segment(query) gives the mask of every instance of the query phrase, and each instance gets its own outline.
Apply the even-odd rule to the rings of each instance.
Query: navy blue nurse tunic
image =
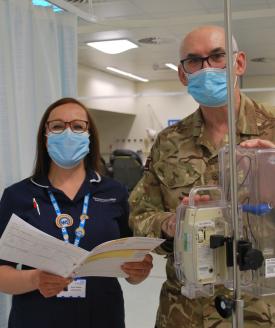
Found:
[[[129,212],[126,188],[119,183],[107,177],[101,177],[94,172],[90,172],[73,200],[69,199],[62,191],[54,188],[46,177],[35,180],[28,178],[5,189],[0,204],[0,236],[1,236],[13,212],[14,213],[35,227],[59,239],[63,239],[62,233],[55,223],[56,214],[49,197],[48,190],[53,192],[62,213],[70,214],[74,220],[73,226],[67,228],[69,234],[70,242],[74,242],[74,233],[79,224],[79,218],[82,212],[83,201],[86,194],[90,191],[90,198],[88,210],[89,217],[85,225],[85,235],[80,241],[79,247],[89,251],[102,242],[131,235],[128,225],[128,216]],[[13,296],[12,305],[9,321],[9,328],[103,328],[124,328],[124,302],[121,288],[116,278],[98,277],[86,277],[86,298],[59,298],[55,297],[45,298],[37,291]],[[33,204],[34,197],[40,209],[40,216]],[[0,264],[16,266],[16,264],[1,260]]]

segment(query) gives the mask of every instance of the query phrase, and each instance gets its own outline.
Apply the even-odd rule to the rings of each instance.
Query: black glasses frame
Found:
[[[186,73],[191,74],[202,69],[205,61],[207,61],[207,62],[210,67],[214,67],[209,63],[209,58],[219,55],[226,55],[226,53],[224,52],[218,52],[220,53],[215,53],[208,55],[210,56],[203,57],[197,56],[199,57],[190,57],[180,60],[180,62],[183,68]],[[201,67],[197,70],[193,72],[187,71],[184,65],[187,61],[191,60],[194,59],[201,60]]]

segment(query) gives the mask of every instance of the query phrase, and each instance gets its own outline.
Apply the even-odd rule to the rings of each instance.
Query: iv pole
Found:
[[[233,271],[234,269],[233,288],[234,293],[233,298],[234,304],[232,316],[232,327],[235,328],[243,327],[244,320],[243,315],[243,310],[244,302],[241,298],[240,271],[237,262],[237,244],[240,238],[240,233],[239,229],[238,216],[237,181],[237,176],[236,155],[235,151],[236,147],[236,126],[234,92],[234,84],[233,63],[232,38],[231,23],[232,19],[231,14],[231,0],[224,0],[225,33],[226,39],[227,79],[228,101],[228,124],[229,146],[230,177],[231,212],[233,224]]]

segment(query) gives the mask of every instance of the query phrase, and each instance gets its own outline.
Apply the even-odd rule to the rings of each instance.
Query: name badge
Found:
[[[65,290],[56,295],[58,296],[56,297],[63,298],[85,298],[86,296],[86,279],[75,279],[77,280],[73,280],[67,287],[67,290]]]

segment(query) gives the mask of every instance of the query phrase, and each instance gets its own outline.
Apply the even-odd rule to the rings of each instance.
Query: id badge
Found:
[[[75,279],[77,280],[73,280],[67,287],[67,290],[65,290],[56,295],[58,296],[56,297],[62,298],[60,297],[67,298],[85,298],[86,296],[86,279]]]

